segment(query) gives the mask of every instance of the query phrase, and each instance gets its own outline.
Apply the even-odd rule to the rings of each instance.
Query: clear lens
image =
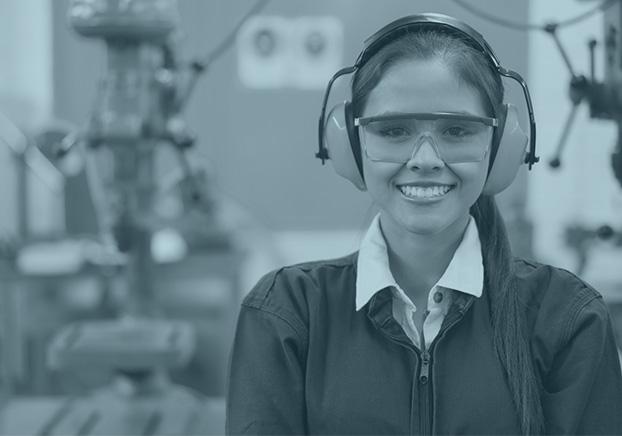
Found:
[[[401,163],[408,161],[415,152],[423,136],[431,137],[442,159],[447,163],[472,162],[481,161],[485,156],[491,141],[492,133],[492,122],[485,121],[495,119],[466,116],[462,118],[458,115],[431,117],[428,113],[423,120],[420,116],[385,116],[360,119],[360,133],[362,144],[369,158],[373,160]]]

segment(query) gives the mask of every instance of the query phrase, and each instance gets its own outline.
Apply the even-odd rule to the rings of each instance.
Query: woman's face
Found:
[[[448,164],[443,161],[429,141],[423,138],[421,145],[408,161],[402,164],[372,161],[363,152],[363,168],[368,191],[381,210],[383,230],[403,235],[403,230],[420,235],[436,235],[458,227],[463,230],[468,218],[469,210],[481,193],[487,176],[489,153],[480,162],[456,163]],[[460,112],[480,116],[488,116],[477,91],[459,80],[452,69],[440,60],[405,60],[390,67],[368,97],[362,116],[366,117],[391,112]]]

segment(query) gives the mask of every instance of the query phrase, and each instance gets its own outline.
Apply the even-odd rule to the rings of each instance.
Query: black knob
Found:
[[[607,225],[604,225],[599,227],[596,231],[597,236],[602,239],[608,239],[612,237],[615,233],[615,232],[611,226]]]

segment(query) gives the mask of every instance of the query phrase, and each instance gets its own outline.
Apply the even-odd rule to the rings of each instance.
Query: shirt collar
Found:
[[[356,311],[360,310],[377,292],[389,286],[399,288],[390,270],[386,243],[380,227],[379,213],[373,220],[360,246],[357,264],[356,291]],[[448,266],[436,285],[452,289],[478,297],[482,295],[484,274],[479,235],[475,221],[471,216],[465,232]]]

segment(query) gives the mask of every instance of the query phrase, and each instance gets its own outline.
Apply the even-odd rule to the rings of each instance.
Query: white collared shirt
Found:
[[[360,310],[380,290],[391,287],[393,295],[393,315],[406,334],[417,347],[421,348],[419,332],[415,324],[413,316],[418,309],[395,280],[390,270],[386,243],[380,225],[379,214],[372,222],[360,246],[357,264],[356,293],[356,311]],[[430,345],[438,333],[451,303],[453,291],[458,291],[478,297],[482,295],[484,274],[479,235],[475,220],[471,217],[461,241],[444,273],[428,293],[427,306],[428,313],[423,324],[423,331],[426,347]]]

